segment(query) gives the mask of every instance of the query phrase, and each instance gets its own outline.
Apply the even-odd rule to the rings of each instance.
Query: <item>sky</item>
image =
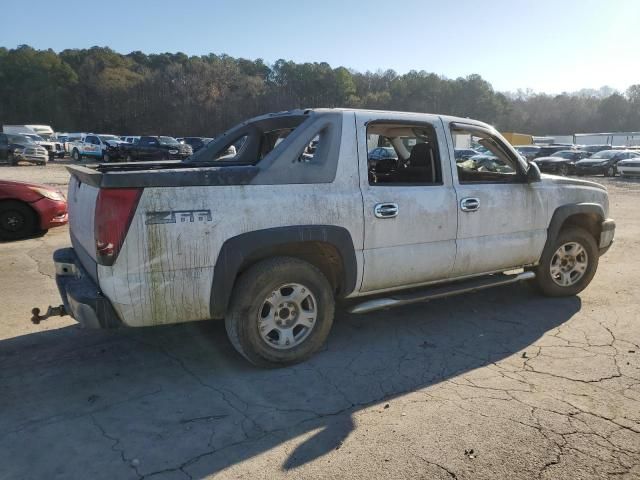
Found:
[[[183,52],[189,55],[224,54],[251,59],[261,58],[270,64],[281,58],[298,62],[326,62],[335,67],[342,66],[362,72],[390,68],[401,74],[413,70],[423,70],[452,78],[478,73],[500,91],[532,89],[537,92],[558,93],[608,85],[622,91],[632,84],[640,83],[640,0],[394,0],[267,0],[229,0],[69,1],[31,0],[27,2],[8,2],[3,7],[4,26],[0,30],[0,45],[11,49],[23,43],[39,49],[87,48],[93,46],[107,46],[121,53],[139,50],[146,53]],[[42,28],[34,28],[40,18]]]

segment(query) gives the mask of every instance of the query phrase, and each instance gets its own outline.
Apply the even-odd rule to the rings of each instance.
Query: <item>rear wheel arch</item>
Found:
[[[228,239],[222,246],[215,266],[210,301],[210,314],[212,318],[224,318],[235,283],[240,274],[258,262],[273,257],[287,256],[303,260],[317,267],[328,280],[337,296],[344,296],[356,289],[357,266],[355,250],[351,236],[344,227],[321,225],[303,225],[272,228],[245,233]]]

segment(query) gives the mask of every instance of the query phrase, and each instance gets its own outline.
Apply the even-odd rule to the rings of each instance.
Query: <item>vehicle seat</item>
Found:
[[[396,177],[397,181],[405,183],[416,183],[435,182],[433,167],[433,153],[431,144],[428,142],[416,144],[412,149],[409,157],[405,163],[404,167],[399,169]]]

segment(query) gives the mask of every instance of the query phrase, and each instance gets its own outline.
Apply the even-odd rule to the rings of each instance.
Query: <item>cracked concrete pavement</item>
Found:
[[[522,284],[359,317],[340,312],[325,350],[303,365],[277,370],[257,370],[245,362],[229,345],[221,322],[118,331],[86,331],[67,318],[54,318],[38,326],[29,324],[29,309],[59,303],[50,259],[53,249],[69,244],[67,228],[53,229],[45,237],[0,245],[3,310],[0,320],[0,479],[77,478],[109,479],[268,478],[326,478],[543,479],[640,478],[640,335],[637,291],[640,286],[640,218],[637,214],[640,183],[608,179],[612,214],[618,225],[616,244],[602,260],[593,284],[578,297],[559,299],[540,298]]]

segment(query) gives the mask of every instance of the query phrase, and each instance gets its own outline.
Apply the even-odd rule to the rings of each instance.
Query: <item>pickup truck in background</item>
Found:
[[[548,296],[574,295],[586,288],[595,274],[600,257],[613,242],[615,223],[609,218],[607,189],[595,183],[541,174],[536,164],[528,164],[492,126],[469,119],[427,114],[318,108],[265,115],[239,124],[184,161],[107,164],[92,167],[70,166],[69,199],[71,248],[55,251],[56,279],[64,303],[42,316],[34,310],[34,323],[53,313],[69,314],[84,326],[99,328],[151,326],[223,318],[231,342],[242,355],[257,366],[281,366],[303,361],[319,349],[330,333],[337,301],[356,314],[527,280]],[[479,144],[493,154],[491,161],[455,160],[456,145]],[[368,153],[382,146],[395,151],[386,162],[370,162]]]
[[[122,151],[119,147],[125,142],[115,135],[105,134],[76,133],[68,135],[68,142],[66,147],[74,161],[80,161],[84,158],[91,158],[107,162],[115,161],[121,158]]]
[[[128,162],[139,160],[147,161],[152,160],[184,159],[193,154],[193,150],[191,146],[187,144],[181,144],[175,138],[166,136],[143,136],[135,143],[122,143],[120,146],[121,155]]]
[[[46,149],[50,160],[54,160],[56,157],[63,158],[65,154],[65,151],[62,143],[58,141],[52,127],[45,125],[3,125],[3,133],[10,134],[27,136],[34,142],[40,145]]]

